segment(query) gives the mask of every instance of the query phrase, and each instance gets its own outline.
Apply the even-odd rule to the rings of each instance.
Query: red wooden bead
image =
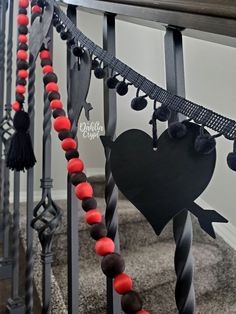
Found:
[[[49,73],[54,71],[53,67],[51,65],[47,65],[43,67],[43,74]]]
[[[51,82],[47,84],[46,87],[46,92],[48,93],[52,91],[54,91],[58,92],[59,89],[57,83]]]
[[[151,313],[144,310],[139,310],[141,311],[136,312],[136,314],[149,314]]]
[[[58,132],[59,132],[64,129],[69,129],[67,130],[71,129],[71,123],[69,119],[67,117],[63,116],[61,116],[57,117],[54,121],[54,129]]]
[[[19,25],[28,25],[29,21],[28,16],[24,14],[19,14],[17,17],[17,21]]]
[[[19,102],[14,102],[11,107],[13,107],[11,108],[15,111],[19,111],[21,108],[21,106]]]
[[[21,60],[26,60],[28,57],[28,55],[26,51],[24,50],[18,50],[17,54],[17,58]]]
[[[96,209],[91,209],[93,210],[90,210],[86,213],[85,218],[86,222],[91,225],[95,224],[96,223],[100,223],[102,220],[102,215],[100,211]]]
[[[19,7],[26,8],[29,6],[29,1],[27,0],[19,0],[19,5],[18,3]]]
[[[74,158],[70,159],[67,165],[67,169],[70,174],[74,173],[78,173],[83,171],[84,167],[83,161],[81,159],[77,158]]]
[[[76,141],[72,138],[66,138],[61,142],[61,146],[64,151],[67,151],[72,149],[76,149],[77,145]]]
[[[40,53],[40,58],[43,59],[50,59],[51,58],[50,53],[48,50],[42,50]]]
[[[53,109],[57,109],[57,108],[61,109],[63,106],[62,102],[58,99],[55,99],[51,101],[50,104],[50,108]]]
[[[96,241],[95,250],[98,255],[103,256],[108,255],[106,254],[113,253],[115,249],[115,247],[114,243],[111,238],[106,237],[104,237]]]
[[[86,199],[84,198],[89,198],[93,196],[93,189],[91,185],[87,182],[83,182],[79,184],[75,187],[75,193],[78,199],[79,198],[81,200]]]
[[[26,35],[22,34],[21,33],[18,37],[18,41],[21,43],[27,43],[28,39]]]
[[[20,70],[18,71],[18,75],[21,79],[22,78],[26,79],[28,76],[28,72],[25,70]]]
[[[41,13],[42,12],[42,8],[40,6],[36,5],[34,5],[31,10],[33,12],[31,13],[37,12]]]
[[[114,279],[114,288],[118,294],[124,294],[132,290],[132,280],[129,275],[128,275],[124,273],[117,275]]]
[[[23,94],[27,91],[26,90],[25,86],[21,85],[17,85],[16,88],[16,93]]]

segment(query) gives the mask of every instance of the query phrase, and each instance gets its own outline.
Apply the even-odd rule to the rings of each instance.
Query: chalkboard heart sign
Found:
[[[197,153],[194,148],[194,143],[200,129],[199,125],[187,122],[186,125],[188,130],[187,135],[180,139],[174,139],[170,138],[167,130],[162,134],[158,140],[158,147],[156,151],[153,150],[151,137],[143,131],[134,129],[126,131],[117,138],[114,142],[109,144],[109,139],[103,136],[102,140],[104,145],[110,145],[111,149],[111,168],[114,179],[119,189],[126,197],[146,218],[152,226],[158,236],[161,232],[166,225],[173,217],[184,209],[188,209],[198,217],[201,227],[209,234],[213,237],[216,237],[212,226],[212,222],[227,222],[227,220],[215,211],[207,210],[203,210],[194,202],[202,193],[208,185],[212,177],[214,171],[216,160],[216,151],[214,150],[209,154],[205,155]]]

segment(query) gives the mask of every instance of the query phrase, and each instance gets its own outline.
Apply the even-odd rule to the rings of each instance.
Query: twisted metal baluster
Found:
[[[105,168],[105,180],[106,178],[105,193],[106,209],[105,218],[108,231],[108,237],[112,238],[115,242],[116,252],[120,251],[118,231],[118,217],[117,208],[118,190],[115,184],[112,174],[110,164],[110,157],[111,151],[109,147],[104,146],[105,152],[106,161]],[[105,132],[105,136],[109,137],[113,140],[115,137],[117,117],[116,99],[116,95],[113,90],[109,90],[106,86],[105,81],[109,76],[109,71],[110,70],[106,69],[106,77],[104,81],[104,112]],[[115,55],[115,15],[109,14],[104,14],[103,41],[103,48],[107,51],[114,55]],[[112,313],[117,314],[121,312],[120,298],[113,288],[113,281],[107,277],[107,313]]]
[[[41,185],[42,191],[42,197],[40,201],[34,209],[34,218],[31,224],[32,226],[38,233],[39,240],[42,248],[41,257],[41,261],[43,266],[42,283],[42,294],[43,304],[42,313],[45,314],[51,313],[51,266],[53,254],[51,250],[53,236],[60,223],[62,216],[62,211],[55,203],[52,199],[51,192],[53,180],[51,178],[51,111],[46,92],[44,92],[44,108],[43,131],[43,161]],[[49,37],[51,40],[49,47],[52,53],[53,30],[51,25],[49,32]]]
[[[26,267],[25,290],[25,300],[26,314],[30,314],[33,313],[33,230],[31,226],[31,222],[33,218],[33,208],[34,206],[33,201],[34,181],[34,169],[30,168],[27,172],[27,233],[27,238],[26,261]],[[29,68],[28,91],[28,112],[30,120],[30,130],[29,130],[32,142],[32,145],[34,145],[34,128],[35,106],[35,71],[36,65],[34,59],[30,53],[29,64]],[[17,174],[15,172],[15,177]]]
[[[190,213],[186,210],[184,210],[173,218],[173,226],[174,238],[176,243],[175,258],[175,269],[177,277],[175,292],[176,303],[179,313],[180,314],[194,314],[195,308],[195,295],[193,283],[193,268],[192,245],[192,223]],[[167,90],[177,95],[184,96],[185,92],[184,81],[183,51],[181,30],[173,27],[167,27],[165,38],[166,75],[167,85]],[[181,119],[181,116],[173,112],[169,123]]]

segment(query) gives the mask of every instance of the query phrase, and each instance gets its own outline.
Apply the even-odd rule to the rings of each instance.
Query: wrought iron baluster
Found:
[[[113,178],[110,167],[110,148],[104,146],[105,152],[106,161],[105,168],[105,174],[106,184],[105,189],[106,211],[105,217],[108,230],[108,236],[113,239],[114,239],[117,253],[120,249],[119,241],[118,228],[118,218],[117,207],[118,191]],[[116,126],[117,120],[116,95],[115,90],[109,90],[106,85],[105,81],[109,76],[110,72],[108,68],[106,68],[106,76],[104,82],[104,114],[105,132],[105,136],[115,139]],[[115,55],[115,15],[111,14],[104,14],[103,31],[103,49],[107,51],[113,55]],[[108,278],[107,279],[107,314],[116,314],[121,313],[120,297],[113,288],[113,280]]]
[[[78,224],[78,202],[75,196],[73,186],[70,181],[70,178],[68,174],[67,185],[67,243],[68,273],[68,309],[69,313],[73,314],[78,313],[79,301],[79,263],[78,259],[79,253],[79,247]],[[71,122],[73,135],[76,137],[77,131],[77,123],[72,102],[72,95],[75,91],[73,90],[75,87],[78,88],[75,84],[72,84],[71,77],[73,71],[78,71],[78,69],[73,67],[76,61],[75,55],[73,55],[69,46],[68,45],[67,52],[67,105],[68,115]],[[76,6],[68,5],[67,11],[67,15],[76,26],[77,11]]]
[[[44,108],[43,131],[43,163],[41,184],[42,192],[42,196],[41,200],[34,209],[34,217],[32,221],[32,226],[38,233],[40,243],[42,248],[41,257],[41,261],[43,266],[42,283],[42,300],[43,304],[42,313],[45,314],[51,313],[51,266],[53,254],[51,249],[52,247],[53,236],[61,220],[62,212],[61,210],[53,200],[51,195],[52,183],[53,181],[51,177],[51,111],[46,92],[44,92]],[[49,33],[50,41],[49,47],[52,54],[52,45],[53,31],[51,26]]]
[[[173,219],[173,231],[176,244],[175,257],[175,268],[177,279],[175,293],[177,307],[180,314],[194,314],[195,310],[195,295],[193,283],[193,269],[192,244],[192,223],[190,213],[186,210],[184,210]],[[167,27],[165,38],[166,77],[167,85],[167,90],[177,95],[184,97],[185,93],[184,76],[183,50],[182,43],[182,37],[181,30],[173,27]],[[173,112],[169,123],[181,119],[181,116]]]

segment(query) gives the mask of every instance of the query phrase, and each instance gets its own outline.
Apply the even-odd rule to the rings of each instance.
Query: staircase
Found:
[[[161,236],[157,237],[145,219],[121,194],[118,201],[119,222],[119,230],[122,254],[126,262],[126,272],[130,274],[134,281],[135,290],[139,291],[144,301],[145,307],[153,314],[177,314],[174,295],[175,283],[174,258],[175,245],[173,240],[171,223],[167,226]],[[201,231],[197,221],[193,218],[194,241],[193,246],[193,253],[195,261],[195,286],[197,299],[196,314],[236,314],[236,253],[219,236],[215,241]],[[79,313],[88,314],[106,314],[106,279],[100,268],[100,258],[94,252],[94,243],[89,234],[89,226],[83,222],[84,212],[78,212],[79,235],[80,290],[79,297]],[[59,299],[62,299],[66,307],[67,300],[67,264],[66,247],[67,243],[66,228],[66,210],[65,210],[62,225],[55,235],[53,247],[54,252],[53,273],[53,314],[68,312],[63,311]],[[104,189],[104,177],[99,176],[90,178],[98,203],[98,208],[105,212]],[[56,201],[62,208],[66,209],[66,201]],[[41,274],[37,271],[36,286]],[[38,269],[39,258],[37,258],[36,267]],[[41,248],[36,245],[37,253]]]

